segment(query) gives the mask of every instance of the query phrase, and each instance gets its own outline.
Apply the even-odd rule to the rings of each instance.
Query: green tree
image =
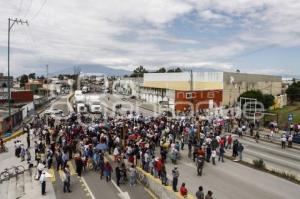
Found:
[[[255,99],[259,102],[263,103],[265,109],[267,109],[273,105],[274,105],[274,99],[275,99],[273,95],[269,94],[264,94],[259,90],[251,90],[243,93],[239,96],[238,100],[239,102],[241,97],[247,98],[251,98]],[[243,106],[245,102],[243,102],[242,106]]]
[[[142,66],[140,66],[136,68],[133,72],[133,74],[131,74],[131,77],[143,77],[144,75],[144,73],[148,73],[148,71]]]
[[[175,72],[182,72],[182,69],[178,67],[175,69]]]
[[[288,88],[286,91],[287,96],[289,101],[293,104],[296,101],[300,101],[300,82],[298,82],[294,81]]]
[[[167,70],[163,67],[154,72],[159,73],[165,73],[166,71]]]
[[[273,95],[269,94],[265,94],[264,96],[263,94],[263,103],[264,105],[267,109],[274,105],[274,103],[275,97]]]
[[[36,74],[34,73],[30,73],[28,76],[29,79],[36,79]]]
[[[40,76],[38,76],[37,79],[44,80],[46,78],[42,75]]]
[[[58,77],[59,80],[63,80],[64,78],[64,76],[60,74]]]
[[[168,70],[167,72],[169,73],[182,72],[181,68],[177,67],[178,68],[173,68]]]
[[[24,87],[27,82],[28,84],[28,75],[24,74],[20,77],[20,87]]]

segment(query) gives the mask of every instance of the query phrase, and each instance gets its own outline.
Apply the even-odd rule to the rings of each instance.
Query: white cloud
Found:
[[[42,70],[42,68],[35,69],[37,65],[46,64],[46,60],[62,60],[73,63],[97,63],[115,67],[131,68],[137,65],[144,65],[154,67],[166,66],[176,64],[195,66],[208,66],[224,69],[231,69],[230,58],[250,49],[272,45],[285,47],[300,46],[300,2],[296,0],[200,0],[80,0],[49,0],[35,19],[30,22],[30,27],[15,25],[12,32],[12,47],[22,50],[12,50],[12,65],[15,73],[31,70]],[[5,72],[6,64],[6,51],[1,52],[1,46],[5,47],[7,42],[7,17],[18,17],[31,19],[40,9],[43,4],[44,0],[34,0],[30,8],[30,1],[25,1],[19,10],[20,0],[0,1],[0,70]],[[173,24],[176,19],[185,17],[196,11],[198,12],[197,18],[189,19],[196,27],[201,23],[200,29],[210,25],[216,28],[211,32],[216,32],[236,27],[241,28],[238,32],[226,37],[221,36],[208,40],[202,39],[201,36],[187,37],[183,34],[193,31]],[[171,27],[176,30],[177,34],[172,34],[168,31]]]

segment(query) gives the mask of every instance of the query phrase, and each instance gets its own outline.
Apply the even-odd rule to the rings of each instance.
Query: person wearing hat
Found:
[[[45,189],[46,191],[46,175],[45,177],[46,172],[43,170],[41,175],[39,179],[39,180],[41,184],[41,191],[42,195],[45,195],[46,193]]]
[[[172,187],[174,192],[177,192],[177,186],[178,182],[179,172],[177,166],[178,165],[175,165],[173,170],[172,171],[173,180]]]

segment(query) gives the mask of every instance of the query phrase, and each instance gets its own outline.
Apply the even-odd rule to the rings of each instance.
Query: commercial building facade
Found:
[[[250,90],[259,90],[266,94],[271,94],[275,96],[282,94],[282,82],[281,77],[277,76],[239,73],[223,72],[183,72],[181,73],[148,73],[144,74],[144,80],[140,97],[148,102],[159,103],[167,101],[168,106],[172,109],[178,111],[182,111],[189,107],[193,107],[194,110],[225,106],[232,106],[236,104],[239,96],[244,92]]]

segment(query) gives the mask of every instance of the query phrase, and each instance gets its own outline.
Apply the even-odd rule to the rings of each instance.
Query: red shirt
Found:
[[[186,196],[188,191],[187,190],[185,187],[181,186],[180,190],[180,194],[183,196]]]

